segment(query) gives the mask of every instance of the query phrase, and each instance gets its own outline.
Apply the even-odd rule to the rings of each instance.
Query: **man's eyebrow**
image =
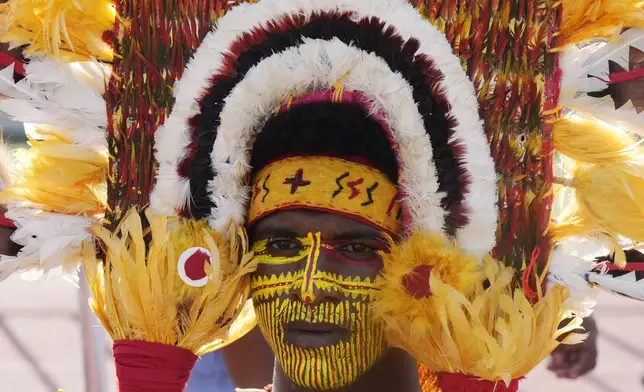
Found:
[[[293,230],[285,228],[280,227],[264,226],[255,226],[251,231],[253,238],[257,238],[262,239],[274,237],[297,237],[301,235]]]
[[[370,227],[362,227],[358,228],[340,228],[336,231],[332,230],[326,236],[323,232],[323,239],[334,240],[376,239],[380,239],[384,238],[383,233],[380,231]],[[293,229],[271,224],[260,223],[251,228],[250,235],[254,240],[275,237],[289,237],[294,238],[301,237],[305,237],[309,232],[299,232]]]
[[[378,239],[383,238],[382,233],[374,229],[368,228],[361,228],[359,229],[343,230],[333,234],[331,239],[338,240],[349,240],[370,238],[371,239]]]

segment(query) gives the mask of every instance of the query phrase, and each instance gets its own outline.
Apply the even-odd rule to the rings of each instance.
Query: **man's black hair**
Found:
[[[398,180],[398,165],[387,134],[380,124],[366,113],[363,108],[355,104],[324,102],[297,104],[287,110],[281,112],[269,119],[261,133],[257,136],[253,149],[251,164],[254,170],[258,170],[273,161],[287,156],[318,155],[332,156],[350,160],[358,159],[382,172],[396,185]]]

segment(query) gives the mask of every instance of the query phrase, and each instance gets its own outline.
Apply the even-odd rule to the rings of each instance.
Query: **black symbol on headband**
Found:
[[[262,199],[262,202],[265,202],[266,197],[269,195],[270,191],[270,190],[267,186],[267,181],[269,180],[270,176],[270,174],[268,174],[264,180],[262,185],[262,189],[266,192],[265,193]]]
[[[367,206],[374,203],[373,195],[372,195],[374,191],[378,188],[379,184],[378,182],[375,182],[371,187],[367,188],[367,192],[368,200],[362,203],[361,202],[361,206]]]
[[[299,168],[301,169],[298,169],[294,177],[288,178],[284,180],[283,184],[291,185],[291,189],[290,193],[294,195],[297,191],[299,187],[303,187],[307,186],[311,184],[311,182],[303,179],[303,169]]]
[[[351,174],[348,172],[346,172],[344,173],[338,177],[337,177],[335,181],[338,186],[338,189],[333,192],[332,197],[333,198],[334,198],[340,194],[344,189],[344,187],[341,182],[343,180],[349,176]]]

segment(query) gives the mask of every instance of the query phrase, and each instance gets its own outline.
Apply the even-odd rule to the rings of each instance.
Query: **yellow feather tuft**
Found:
[[[5,4],[0,5],[0,26],[3,32],[0,36],[0,41],[7,43],[14,47],[28,45],[24,52],[28,55],[51,56],[66,61],[82,61],[94,58],[105,61],[111,61],[113,57],[113,52],[109,45],[102,40],[104,32],[113,30],[116,14],[114,1],[108,0],[10,0]]]
[[[623,28],[644,28],[644,13],[642,0],[563,0],[563,10],[562,25],[560,30],[561,46],[597,38],[611,38],[620,34]]]
[[[106,203],[106,177],[108,162],[106,154],[70,143],[51,130],[45,140],[36,140],[30,137],[29,142],[31,146],[28,150],[20,149],[15,152],[14,168],[11,174],[11,185],[0,194],[0,200],[4,203],[13,201],[28,202],[46,211],[69,214],[92,216],[102,216]]]
[[[439,276],[441,280],[463,292],[466,292],[474,287],[477,277],[477,268],[479,261],[473,256],[466,254],[453,243],[442,235],[420,230],[416,230],[399,244],[391,244],[390,251],[381,253],[385,267],[384,274],[396,282],[412,272],[417,267],[423,265],[431,265],[433,274]],[[392,289],[404,289],[397,284]]]
[[[114,234],[100,226],[94,227],[94,234],[103,242],[106,254],[104,260],[97,260],[94,247],[84,246],[84,266],[93,296],[90,305],[100,321],[114,339],[133,339],[178,346],[189,350],[198,355],[213,351],[237,339],[254,327],[253,313],[245,306],[250,290],[249,273],[253,271],[256,265],[248,248],[248,240],[243,229],[232,230],[228,243],[215,232],[209,229],[205,221],[199,221],[168,218],[145,211],[150,226],[149,230],[143,230],[141,218],[136,212],[129,213]],[[177,260],[186,249],[196,246],[203,247],[211,251],[213,268],[209,272],[210,279],[205,287],[190,287],[182,281],[177,271]],[[151,240],[147,247],[144,239]],[[238,317],[243,310],[243,317]]]
[[[640,158],[629,162],[619,162],[597,165],[579,164],[573,173],[573,178],[570,182],[575,191],[576,207],[572,209],[552,227],[552,234],[558,241],[569,236],[593,234],[606,236],[615,245],[615,249],[619,248],[616,237],[620,235],[635,241],[644,241],[644,182],[644,158]],[[622,261],[621,256],[616,259]]]
[[[407,253],[394,249],[391,257],[385,258],[383,277],[379,281],[381,288],[373,310],[386,326],[388,341],[394,346],[408,351],[431,372],[461,373],[491,381],[503,381],[507,383],[528,373],[553,351],[558,345],[558,338],[580,325],[579,318],[564,328],[559,327],[560,321],[571,315],[562,313],[562,305],[567,295],[564,287],[558,286],[551,289],[534,304],[530,303],[521,288],[516,288],[514,281],[515,271],[488,257],[472,271],[470,257],[464,253],[460,253],[462,260],[458,259],[458,250],[447,241],[438,241],[434,235],[417,233],[412,236],[414,242],[422,242],[422,236],[426,236],[426,244],[435,244],[436,248],[415,246],[417,250],[423,249],[428,252]],[[434,257],[443,257],[444,253],[450,254],[444,260],[454,262],[466,271],[464,281],[450,278],[454,271],[441,275],[437,266],[430,276],[431,296],[419,299],[408,295],[402,283],[400,265],[407,265],[408,271],[413,265],[434,263]],[[416,258],[412,261],[402,258],[411,255]]]
[[[556,121],[553,130],[553,140],[555,148],[565,155],[580,162],[595,163],[607,163],[628,161],[636,157],[641,151],[640,145],[630,134],[623,130],[589,117],[581,116],[568,116]]]

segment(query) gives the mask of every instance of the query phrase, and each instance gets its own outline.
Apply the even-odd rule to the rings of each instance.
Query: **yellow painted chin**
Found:
[[[382,357],[387,347],[383,329],[373,321],[369,313],[369,303],[364,301],[353,301],[325,302],[311,305],[285,297],[274,297],[268,301],[253,297],[260,327],[286,376],[297,385],[319,391],[326,391],[342,388],[355,382]],[[284,327],[288,322],[303,321],[314,323],[330,323],[348,328],[351,332],[350,338],[337,344],[316,348],[304,348],[286,342]]]

